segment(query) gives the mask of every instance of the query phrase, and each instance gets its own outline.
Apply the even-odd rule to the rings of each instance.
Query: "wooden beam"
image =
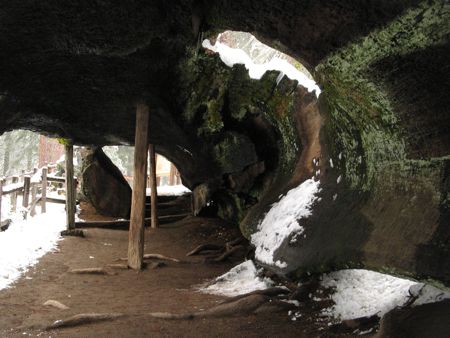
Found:
[[[42,178],[41,197],[41,213],[46,213],[46,202],[47,184],[47,177],[48,169],[47,167],[43,167],[42,170]]]
[[[157,196],[156,173],[156,158],[155,149],[153,144],[149,144],[150,167],[150,177],[151,199],[151,220],[152,218],[151,226],[152,228],[156,228],[158,227],[157,204],[158,197]]]
[[[75,211],[76,207],[75,196],[74,176],[73,153],[73,145],[65,145],[65,165],[66,187],[66,222],[67,230],[75,229]]]
[[[128,264],[130,268],[140,270],[143,265],[144,237],[145,202],[146,192],[148,135],[149,107],[145,104],[138,104],[136,114],[135,144],[134,153],[134,172],[132,198],[128,251]]]

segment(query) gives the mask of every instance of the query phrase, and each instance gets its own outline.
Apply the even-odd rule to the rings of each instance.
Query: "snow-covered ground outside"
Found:
[[[218,53],[221,59],[229,68],[236,64],[243,64],[249,72],[250,79],[261,79],[264,74],[268,71],[273,70],[279,71],[280,75],[277,81],[279,82],[282,78],[285,75],[292,80],[297,80],[299,84],[306,88],[310,92],[315,91],[317,97],[321,91],[315,81],[310,79],[310,78],[287,61],[276,56],[271,59],[267,62],[262,64],[255,63],[249,55],[244,51],[240,49],[232,48],[223,43],[220,42],[220,34],[213,46],[208,38],[202,42],[202,46],[216,53]]]
[[[274,282],[268,278],[262,277],[260,275],[261,271],[257,269],[252,260],[248,260],[236,266],[226,273],[216,278],[213,283],[206,286],[203,286],[198,290],[204,293],[220,295],[231,297],[251,292],[257,290],[264,290],[274,285]]]
[[[169,185],[159,186],[157,187],[157,191],[158,195],[163,196],[180,196],[192,192],[188,188],[183,185],[179,184],[181,185],[175,185],[171,186]],[[149,195],[151,194],[151,188],[147,188],[146,190],[146,194]]]
[[[60,232],[65,229],[65,214],[64,205],[47,203],[47,213],[40,215],[40,208],[37,206],[37,215],[33,217],[28,216],[27,220],[24,220],[19,207],[15,214],[8,214],[9,208],[9,198],[3,198],[2,205],[2,215],[8,215],[12,222],[8,229],[4,232],[0,232],[0,290],[8,287],[31,267],[37,263],[39,258],[56,248],[57,242],[61,239]],[[18,198],[18,205],[22,204]]]
[[[335,304],[331,307],[323,311],[323,314],[338,320],[343,320],[375,315],[382,316],[387,312],[398,306],[402,306],[409,300],[411,295],[418,297],[413,306],[442,300],[450,297],[450,293],[439,289],[430,285],[426,285],[409,280],[395,277],[389,275],[367,270],[359,269],[346,269],[323,275],[321,285],[336,290],[332,293],[331,297]]]
[[[313,179],[308,179],[297,187],[291,190],[276,203],[274,203],[269,211],[261,222],[257,226],[257,231],[251,237],[251,243],[256,247],[255,255],[256,259],[264,264],[275,265],[281,268],[287,267],[286,263],[279,260],[274,261],[274,253],[289,236],[301,236],[305,229],[299,223],[301,219],[306,218],[311,215],[311,205],[318,199],[317,194],[320,190],[320,182]]]

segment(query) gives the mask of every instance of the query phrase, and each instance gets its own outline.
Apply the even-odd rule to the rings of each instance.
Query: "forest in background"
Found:
[[[22,170],[31,171],[33,168],[38,166],[39,158],[39,140],[40,134],[25,130],[14,130],[16,131],[7,132],[0,136],[0,176],[10,176],[20,174]],[[107,146],[102,148],[106,154],[125,175],[131,176],[133,173],[133,147],[129,146]],[[74,160],[76,168],[81,165],[81,161]],[[78,147],[75,147],[75,152],[77,153]],[[75,155],[76,160],[80,156]]]

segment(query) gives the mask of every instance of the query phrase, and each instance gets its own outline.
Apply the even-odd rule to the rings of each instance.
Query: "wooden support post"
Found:
[[[154,146],[155,145],[151,144],[149,145],[150,167],[150,177],[151,199],[151,226],[152,228],[156,228],[158,227],[157,204],[157,195],[156,172],[156,158]]]
[[[135,144],[134,155],[134,172],[132,198],[131,212],[129,234],[128,257],[128,267],[139,270],[143,265],[144,237],[145,205],[146,190],[147,162],[148,136],[149,109],[146,104],[138,104],[136,114]]]
[[[42,170],[42,179],[41,198],[41,213],[46,213],[46,202],[47,184],[47,175],[48,171],[47,167],[43,167]]]
[[[66,222],[67,230],[71,230],[75,229],[75,211],[76,203],[75,199],[74,178],[73,153],[73,145],[65,145],[65,172],[66,178],[65,176],[66,190]]]
[[[16,212],[17,208],[17,192],[14,192],[10,194],[10,198],[11,210],[12,212]],[[12,179],[12,183],[15,184],[19,182],[19,177],[17,176],[13,176]]]
[[[30,185],[30,183],[31,179],[30,176],[26,175],[25,174],[24,179],[23,197],[22,206],[26,209],[29,205]]]
[[[0,180],[0,227],[2,223],[1,211],[2,207],[2,200],[3,186],[5,181],[2,177]]]

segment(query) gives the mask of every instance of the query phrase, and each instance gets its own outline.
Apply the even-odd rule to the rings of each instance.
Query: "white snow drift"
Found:
[[[273,204],[270,210],[265,216],[263,220],[257,226],[258,231],[251,236],[251,243],[256,247],[255,255],[256,259],[264,264],[275,265],[281,268],[287,267],[287,263],[278,260],[274,263],[274,253],[289,236],[299,236],[304,232],[304,228],[298,223],[301,219],[309,217],[312,214],[310,209],[312,205],[317,199],[317,194],[320,190],[319,186],[320,182],[313,179],[308,179],[297,187],[291,190],[278,202]]]
[[[65,228],[65,213],[63,205],[48,204],[47,214],[39,214],[34,217],[29,217],[28,220],[19,220],[15,217],[7,231],[0,232],[0,290],[8,287],[24,273],[26,272],[29,267],[37,263],[38,259],[48,252],[55,249],[57,243],[60,238],[60,231]]]
[[[226,273],[216,278],[213,284],[206,287],[201,288],[200,291],[206,293],[226,296],[230,297],[248,293],[253,291],[266,289],[274,285],[273,281],[268,278],[259,277],[259,272],[252,261],[248,260],[236,266]]]
[[[410,299],[410,294],[419,297],[412,305],[417,305],[441,300],[445,298],[450,298],[450,293],[438,289],[432,286],[419,283],[385,274],[367,270],[350,269],[333,272],[324,275],[321,284],[325,287],[330,287],[336,289],[331,297],[335,304],[322,312],[326,315],[341,320],[352,319],[360,317],[376,315],[381,316],[398,306],[404,305]]]

